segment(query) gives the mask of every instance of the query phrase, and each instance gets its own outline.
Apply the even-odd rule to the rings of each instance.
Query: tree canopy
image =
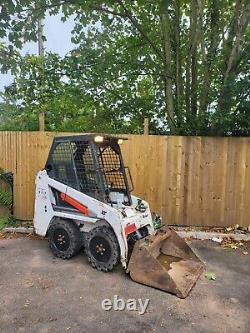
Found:
[[[167,133],[176,135],[250,135],[250,30],[249,26],[250,12],[250,5],[248,0],[157,0],[153,1],[131,0],[111,0],[107,1],[67,0],[23,0],[17,1],[7,0],[1,5],[0,24],[0,37],[8,39],[9,43],[2,43],[0,47],[2,71],[11,70],[14,76],[14,83],[6,89],[3,98],[15,114],[11,121],[2,122],[2,128],[11,127],[11,122],[22,119],[22,129],[37,129],[37,115],[42,109],[46,114],[46,128],[53,130],[123,132],[138,133],[142,131],[144,117],[150,118],[150,133]],[[47,14],[54,15],[60,13],[63,21],[73,16],[75,24],[72,33],[72,41],[75,45],[74,49],[62,58],[52,53],[47,53],[42,57],[31,55],[21,56],[19,51],[26,41],[37,41],[37,21]],[[5,108],[0,108],[1,114]]]

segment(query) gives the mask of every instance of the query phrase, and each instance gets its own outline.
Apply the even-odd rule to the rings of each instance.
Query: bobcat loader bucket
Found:
[[[185,298],[188,294],[200,276],[204,269],[204,265],[182,238],[181,238],[172,230],[167,227],[162,227],[157,233],[156,235],[146,237],[136,242],[130,258],[127,270],[134,281],[172,293],[181,298]]]

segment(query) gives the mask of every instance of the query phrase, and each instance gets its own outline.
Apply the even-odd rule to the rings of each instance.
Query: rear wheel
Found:
[[[81,233],[77,225],[73,222],[65,220],[55,220],[51,225],[48,231],[48,236],[49,246],[53,254],[58,257],[64,259],[69,259],[75,255],[80,249],[82,244],[82,238]]]
[[[115,266],[119,263],[120,259],[120,251],[119,244],[115,235],[111,228],[106,226],[101,226],[94,228],[86,234],[85,247],[85,251],[89,261],[92,266],[98,270],[106,272],[113,270]]]

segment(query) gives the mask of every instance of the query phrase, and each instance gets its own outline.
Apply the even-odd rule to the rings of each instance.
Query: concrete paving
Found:
[[[250,255],[245,255],[239,250],[224,249],[219,245],[210,241],[192,241],[192,246],[201,259],[206,262],[207,270],[216,273],[216,281],[211,281],[202,276],[186,300],[179,299],[172,295],[136,283],[129,279],[119,266],[113,273],[102,273],[90,268],[84,255],[80,254],[71,260],[65,261],[53,257],[48,247],[46,240],[33,240],[24,238],[0,240],[0,332],[8,333],[19,332],[31,333],[94,332],[128,332],[132,333],[153,332],[196,332],[207,333],[216,332],[234,333],[241,332],[246,333],[250,332]],[[132,298],[145,300],[147,298],[151,301],[145,314],[141,315],[136,311],[103,311],[101,304],[104,299],[113,299],[116,294],[125,301]]]

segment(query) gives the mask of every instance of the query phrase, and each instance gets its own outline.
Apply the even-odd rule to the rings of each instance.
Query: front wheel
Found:
[[[54,220],[48,230],[48,236],[49,246],[53,254],[58,257],[64,259],[69,259],[75,255],[80,249],[82,244],[82,238],[80,230],[74,222],[65,220]]]
[[[115,235],[111,228],[106,226],[99,226],[89,231],[86,235],[85,244],[85,251],[89,261],[92,266],[98,270],[106,272],[113,270],[115,266],[119,263],[120,259],[120,251],[119,244]]]

